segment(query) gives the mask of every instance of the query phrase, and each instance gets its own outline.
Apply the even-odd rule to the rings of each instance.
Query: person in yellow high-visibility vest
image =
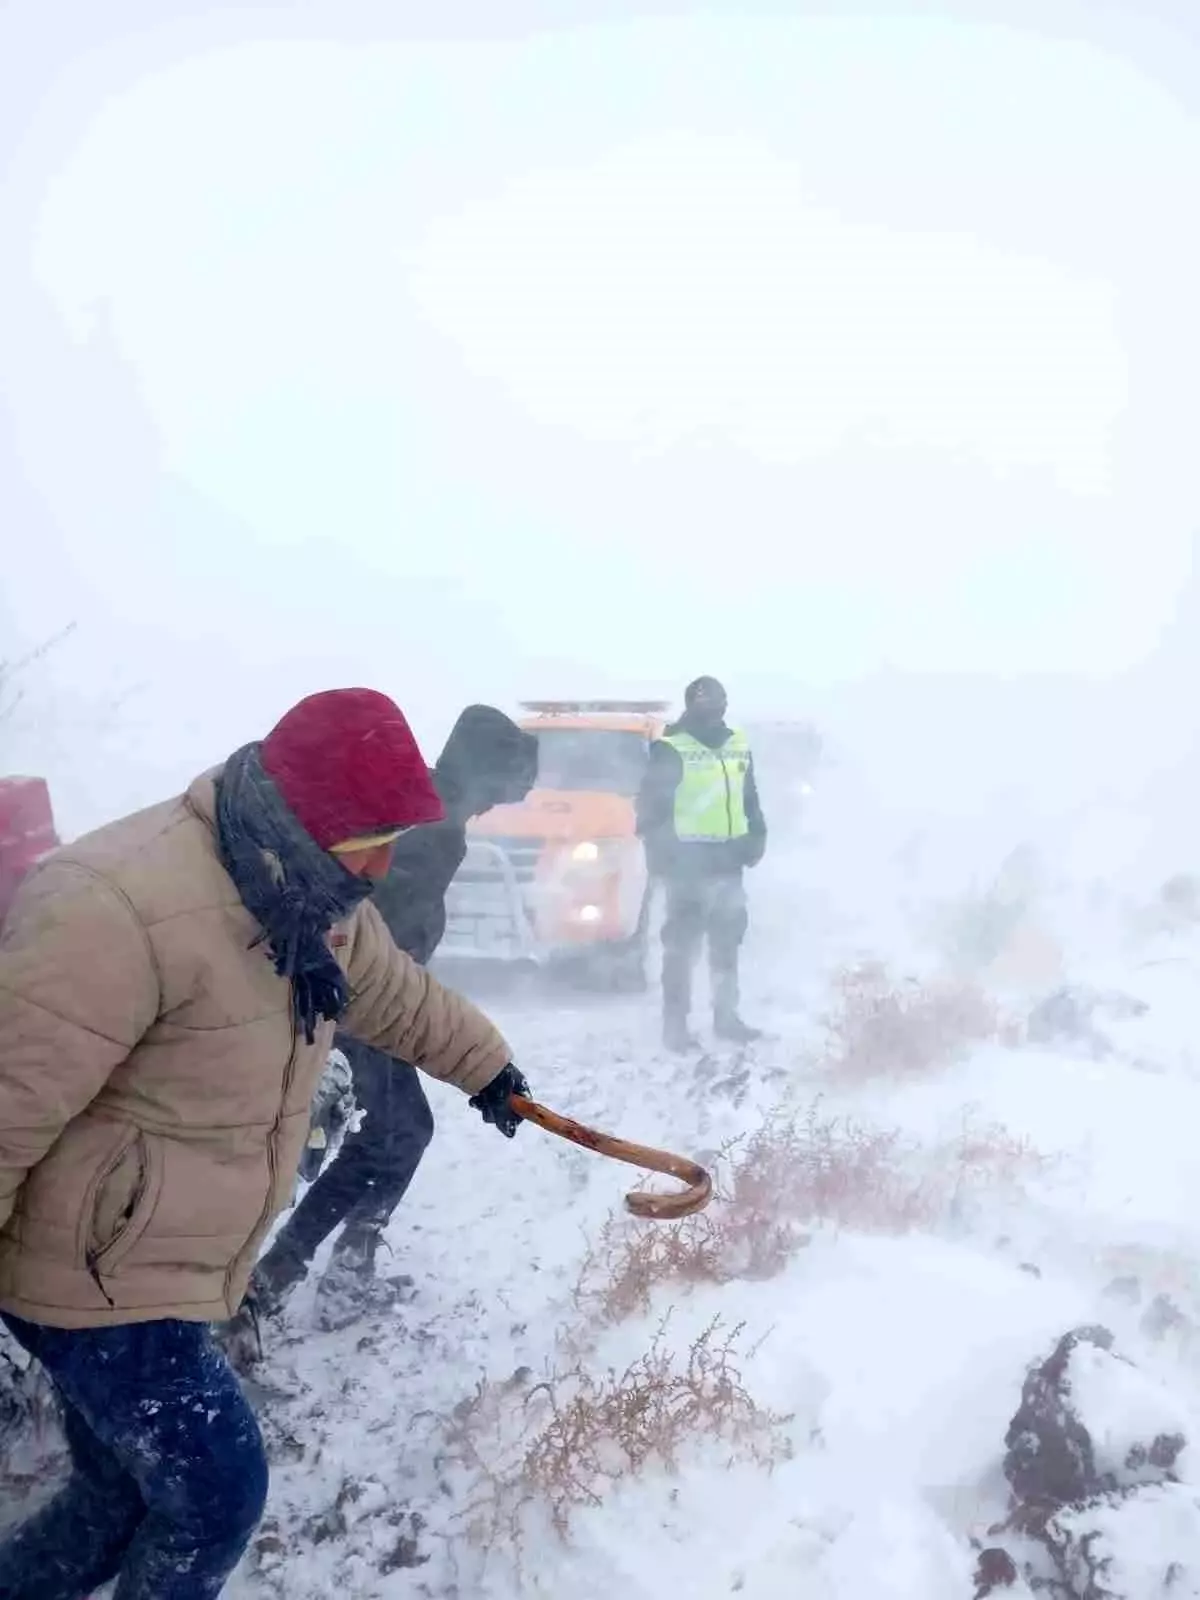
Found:
[[[744,734],[726,724],[727,695],[717,679],[701,676],[686,688],[684,714],[653,743],[637,803],[637,828],[645,846],[649,872],[666,886],[662,981],[664,1044],[680,1054],[700,1047],[690,1028],[692,974],[701,946],[707,939],[716,1037],[743,1044],[761,1036],[740,1017],[738,962],[748,920],[742,869],[760,862],[766,844],[766,827],[758,797],[751,749]]]

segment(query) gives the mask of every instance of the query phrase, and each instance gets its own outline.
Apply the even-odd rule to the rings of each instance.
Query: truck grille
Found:
[[[505,878],[504,869],[495,851],[502,852],[516,881],[522,884],[532,884],[536,876],[538,862],[543,849],[543,839],[522,837],[492,837],[469,840],[467,853],[457,876],[459,882],[468,883],[490,882]]]

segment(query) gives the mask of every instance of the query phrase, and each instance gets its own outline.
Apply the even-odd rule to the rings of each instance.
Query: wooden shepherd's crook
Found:
[[[625,1197],[626,1208],[639,1217],[661,1220],[682,1218],[706,1208],[712,1194],[712,1181],[708,1172],[696,1162],[661,1150],[628,1142],[583,1125],[522,1096],[513,1094],[508,1102],[515,1113],[545,1130],[587,1149],[625,1163],[677,1177],[689,1187],[670,1195],[629,1191]]]

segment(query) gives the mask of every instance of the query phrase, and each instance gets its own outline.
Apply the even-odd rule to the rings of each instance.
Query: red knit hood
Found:
[[[421,751],[402,712],[389,697],[367,688],[329,690],[306,697],[284,715],[262,744],[262,763],[294,815],[316,843],[325,849],[354,838],[441,820],[445,813]]]

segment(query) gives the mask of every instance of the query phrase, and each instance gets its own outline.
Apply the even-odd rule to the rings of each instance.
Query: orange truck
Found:
[[[444,959],[520,963],[527,966],[572,965],[585,970],[611,988],[634,989],[644,986],[651,899],[643,847],[635,832],[635,802],[652,741],[661,734],[668,706],[664,701],[524,701],[519,724],[538,739],[539,782],[523,803],[496,807],[469,825],[466,857],[447,894],[447,927],[438,955]]]

